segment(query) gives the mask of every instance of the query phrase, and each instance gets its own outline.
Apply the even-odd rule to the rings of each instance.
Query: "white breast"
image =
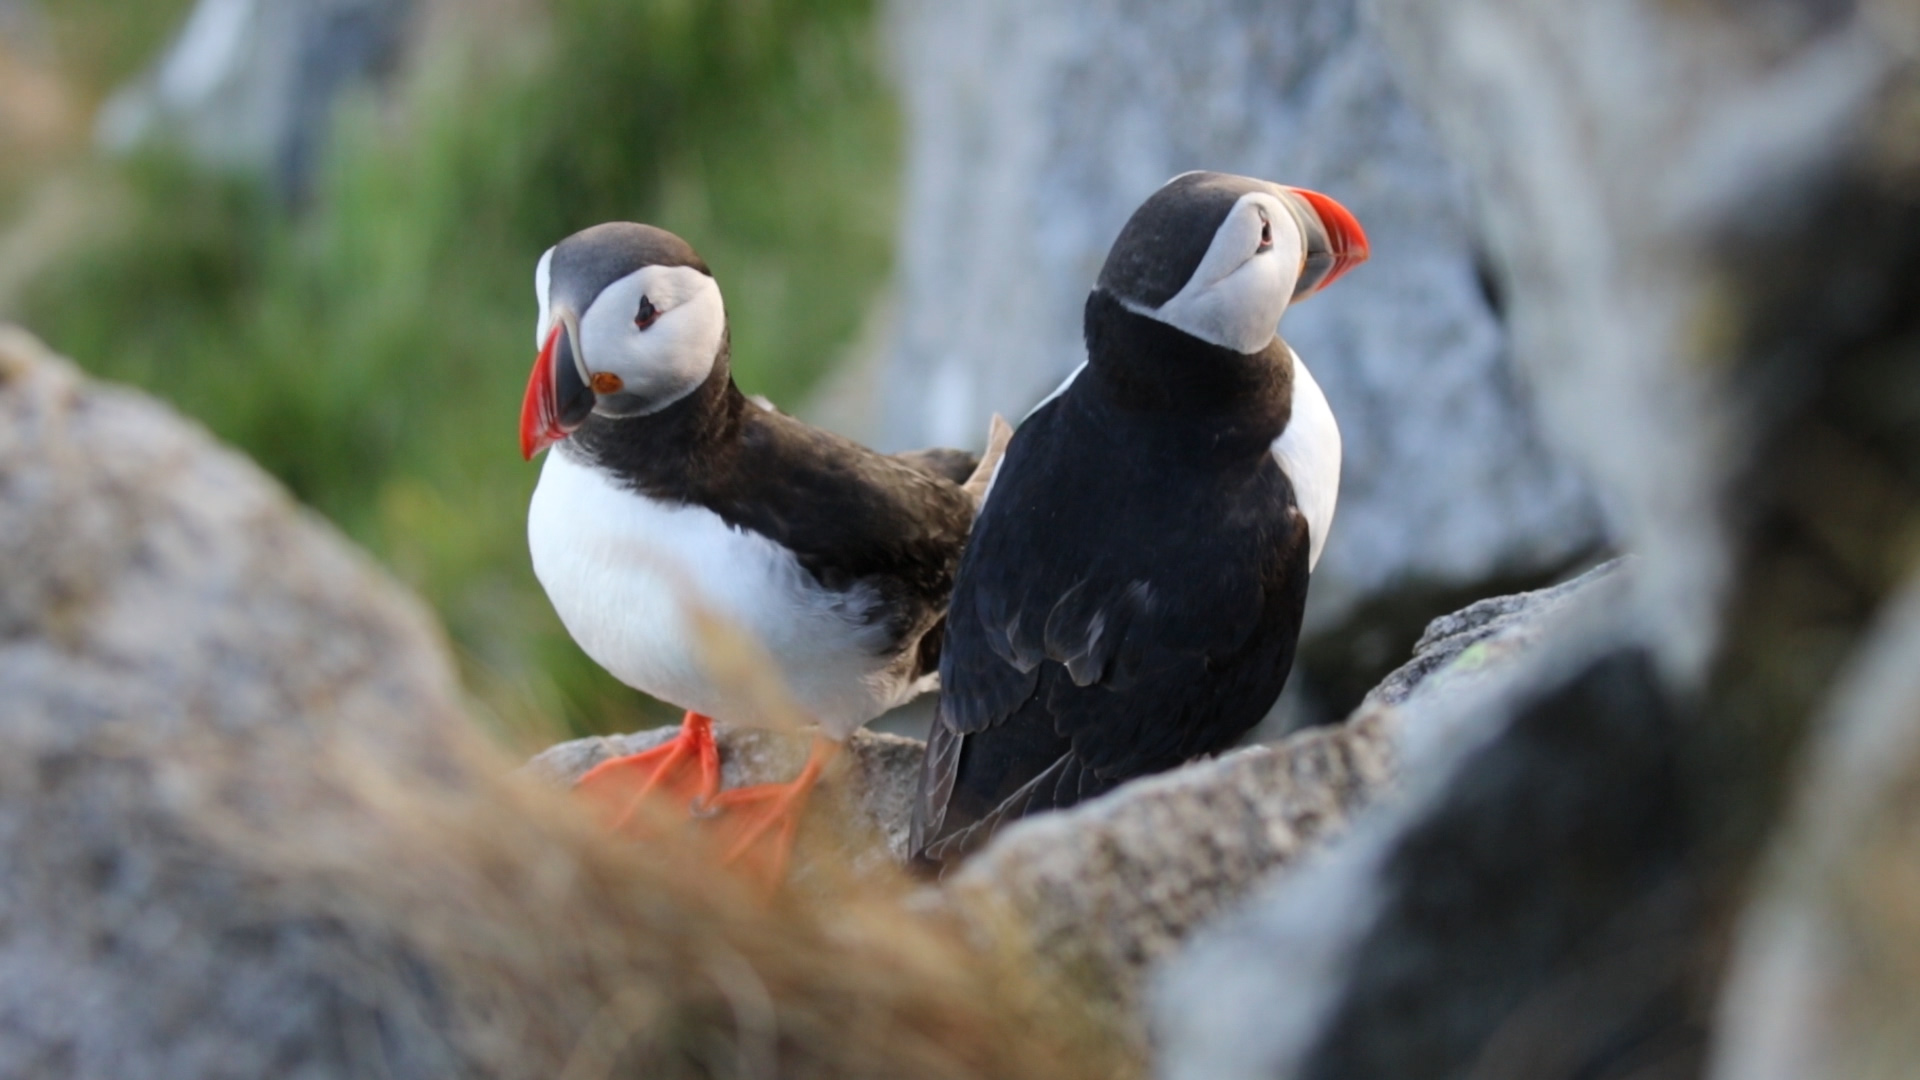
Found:
[[[569,633],[587,654],[627,685],[671,703],[735,723],[755,723],[742,691],[709,679],[684,606],[691,599],[759,640],[778,664],[797,702],[839,738],[925,687],[914,684],[893,656],[879,655],[886,645],[886,628],[864,620],[877,598],[867,589],[837,594],[824,591],[789,550],[758,533],[734,528],[708,509],[658,501],[619,486],[611,476],[556,449],[549,454],[529,510],[528,537],[534,570]]]
[[[1294,364],[1291,419],[1287,427],[1272,446],[1272,453],[1293,486],[1297,504],[1308,522],[1310,546],[1309,567],[1311,572],[1321,555],[1334,514],[1338,493],[1341,459],[1341,439],[1335,418],[1323,394],[1304,363],[1288,348]]]

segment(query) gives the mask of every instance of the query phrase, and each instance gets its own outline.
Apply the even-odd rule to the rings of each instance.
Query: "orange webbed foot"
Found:
[[[691,711],[686,714],[680,731],[673,739],[653,749],[604,761],[580,777],[573,790],[602,810],[610,829],[625,830],[650,798],[670,800],[668,804],[697,810],[712,801],[721,788],[719,752],[712,733],[712,722],[708,717]]]
[[[770,887],[784,881],[806,805],[827,763],[837,751],[837,745],[824,739],[816,739],[801,771],[791,782],[763,784],[720,792],[710,803],[717,816],[714,825],[723,842],[722,863],[761,877]]]

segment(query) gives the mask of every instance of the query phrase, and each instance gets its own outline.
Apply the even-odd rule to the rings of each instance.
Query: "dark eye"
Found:
[[[643,296],[635,319],[635,324],[638,329],[644,330],[651,326],[657,319],[659,315],[649,297]]]
[[[1261,223],[1260,242],[1255,254],[1269,250],[1273,246],[1272,231],[1270,222],[1263,213],[1261,214]]]

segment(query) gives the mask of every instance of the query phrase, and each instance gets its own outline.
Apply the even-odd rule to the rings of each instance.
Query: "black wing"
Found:
[[[1040,810],[1070,806],[1130,780],[1230,746],[1269,710],[1290,669],[1307,590],[1309,537],[1285,476],[1268,456],[1241,474],[1153,461],[1151,469],[1129,470],[1124,445],[1103,461],[1095,434],[1067,428],[1048,407],[1017,432],[963,559],[949,616],[941,669],[943,696],[929,743],[911,844],[921,864],[946,861],[976,847],[1003,823]]]
[[[945,609],[973,517],[973,503],[956,483],[894,456],[885,455],[778,413],[749,414],[740,442],[741,452],[731,463],[737,475],[727,489],[739,494],[708,503],[728,521],[770,537],[792,550],[802,566],[826,588],[839,593],[864,584],[878,592],[872,616],[889,624],[890,649],[918,643],[923,672],[935,670],[941,638],[938,623]]]

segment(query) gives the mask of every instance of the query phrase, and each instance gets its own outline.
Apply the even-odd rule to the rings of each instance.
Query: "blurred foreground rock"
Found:
[[[1910,586],[1892,608],[1837,695],[1788,821],[1765,869],[1757,899],[1742,916],[1715,1039],[1714,1080],[1797,1080],[1810,1077],[1895,1079],[1920,1071],[1920,848],[1920,663],[1920,586]]]
[[[1884,748],[1920,737],[1920,713],[1902,708],[1879,656],[1912,645],[1889,612],[1920,556],[1920,221],[1920,12],[1911,4],[1716,3],[1372,0],[1379,27],[1452,156],[1467,171],[1510,308],[1515,347],[1553,430],[1597,483],[1635,565],[1631,588],[1492,686],[1446,743],[1407,754],[1406,797],[1358,824],[1347,841],[1277,883],[1170,970],[1157,1018],[1165,1077],[1216,1080],[1427,1076],[1533,1080],[1702,1077],[1717,1058],[1724,1076],[1912,1076],[1910,1009],[1920,990],[1913,956],[1920,934],[1897,900],[1913,853],[1896,753],[1846,799],[1830,767],[1799,800],[1787,797],[1832,717]],[[1829,826],[1820,859],[1778,844],[1777,822],[1793,802]],[[1772,850],[1767,900],[1751,907],[1756,869]],[[1887,693],[1849,693],[1858,678]]]
[[[669,836],[651,850],[611,842],[566,799],[525,781],[461,717],[446,648],[420,606],[244,459],[140,394],[92,384],[19,331],[0,326],[0,767],[0,1075],[83,1079],[631,1077],[1080,1078],[1131,1075],[1127,1058],[1082,1036],[1081,1014],[1023,970],[968,950],[901,912],[897,892],[849,879],[825,908],[794,896],[774,905]]]
[[[878,438],[892,446],[973,445],[990,411],[1020,417],[1083,359],[1082,306],[1108,246],[1132,210],[1168,177],[1197,167],[1250,174],[1328,191],[1355,212],[1372,241],[1373,261],[1286,317],[1287,337],[1314,372],[1338,416],[1345,444],[1341,499],[1327,555],[1316,571],[1296,681],[1319,706],[1300,715],[1337,720],[1405,653],[1427,620],[1477,598],[1536,586],[1605,543],[1584,482],[1537,433],[1527,384],[1512,368],[1501,305],[1491,288],[1466,186],[1394,76],[1382,45],[1361,21],[1355,0],[1217,0],[1175,5],[1128,0],[989,0],[965,4],[894,0],[889,17],[909,124],[905,224],[900,233],[900,294]]]
[[[1611,658],[1626,589],[1591,588],[1542,641],[1529,628],[1510,631],[1529,643],[1511,651],[1495,640],[1472,644],[1403,701],[1403,796],[1361,821],[1344,841],[1270,884],[1244,909],[1205,933],[1156,985],[1154,1008],[1164,1075],[1179,1080],[1289,1076],[1453,1076],[1448,1060],[1487,1036],[1481,1018],[1508,1007],[1520,1041],[1552,1037],[1574,1061],[1617,1032],[1603,1008],[1582,1013],[1550,993],[1529,1010],[1511,987],[1534,970],[1572,953],[1593,965],[1581,971],[1588,989],[1606,986],[1609,965],[1645,964],[1632,950],[1633,919],[1616,941],[1599,932],[1604,917],[1635,898],[1636,884],[1671,878],[1677,858],[1676,821],[1683,807],[1674,782],[1673,717],[1663,705],[1643,654]],[[1564,1062],[1536,1058],[1503,1076],[1559,1076]],[[1505,662],[1479,662],[1497,648]]]
[[[0,628],[1,832],[8,933],[0,947],[0,1075],[263,1076],[298,1064],[346,1073],[352,1048],[325,1051],[318,1039],[345,1001],[315,985],[311,954],[353,954],[338,926],[275,920],[256,908],[271,888],[263,874],[213,850],[185,819],[215,779],[292,769],[338,734],[423,769],[457,725],[457,693],[444,647],[424,611],[245,461],[137,394],[90,385],[19,331],[0,325]],[[403,960],[366,958],[381,969]]]

